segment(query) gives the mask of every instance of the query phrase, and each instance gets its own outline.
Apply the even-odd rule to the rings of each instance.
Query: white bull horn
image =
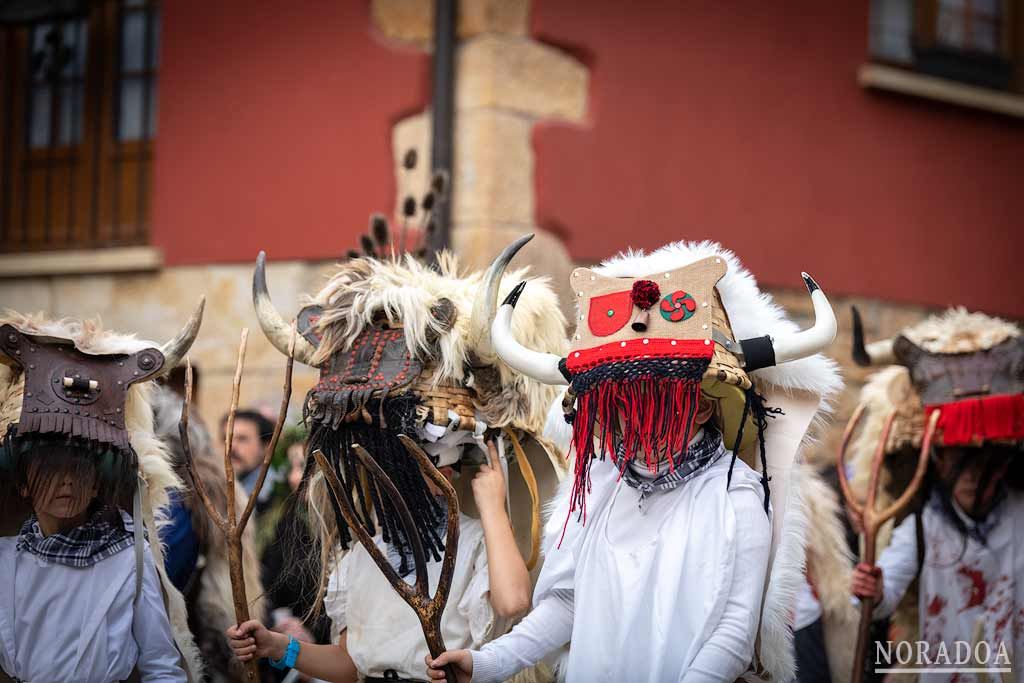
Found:
[[[164,344],[160,349],[164,359],[162,374],[168,373],[177,366],[185,357],[197,337],[202,321],[205,305],[205,296],[201,296],[196,308],[189,320],[176,336]]]
[[[784,363],[813,355],[828,347],[834,340],[838,329],[837,319],[824,293],[812,277],[806,273],[801,273],[811,298],[815,316],[815,322],[811,328],[794,333],[784,332],[757,338],[741,340],[740,345],[743,352],[744,368],[747,372]]]
[[[546,384],[565,386],[570,383],[562,370],[564,359],[554,354],[534,351],[523,346],[515,340],[511,327],[511,319],[517,302],[526,285],[524,280],[518,284],[506,297],[498,309],[491,327],[491,337],[494,349],[503,362],[521,373]]]
[[[257,317],[264,334],[276,349],[286,356],[289,354],[289,346],[293,333],[291,324],[285,321],[271,301],[266,281],[265,264],[266,256],[264,251],[259,251],[253,277],[252,296]],[[295,334],[294,359],[306,365],[313,366],[312,360],[316,349],[302,334]]]

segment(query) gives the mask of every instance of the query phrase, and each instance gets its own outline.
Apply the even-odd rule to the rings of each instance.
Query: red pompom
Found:
[[[653,306],[661,297],[660,288],[654,281],[648,280],[637,280],[632,287],[631,296],[633,304],[643,310],[647,310]]]

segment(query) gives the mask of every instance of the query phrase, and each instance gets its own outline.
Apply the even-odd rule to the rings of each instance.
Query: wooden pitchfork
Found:
[[[902,513],[919,490],[926,469],[936,424],[939,417],[939,411],[934,411],[927,422],[916,468],[912,480],[899,498],[881,511],[875,509],[882,463],[884,459],[886,446],[896,414],[895,409],[886,419],[879,442],[872,459],[870,476],[865,501],[859,501],[852,490],[846,475],[846,450],[855,429],[863,415],[866,406],[862,403],[855,411],[843,435],[837,463],[839,482],[847,507],[859,516],[862,521],[864,540],[861,562],[875,568],[878,531],[885,522]],[[862,681],[874,604],[872,599],[862,599],[860,619],[851,682],[856,683]]]
[[[399,439],[406,450],[416,461],[421,472],[443,492],[448,504],[445,550],[437,588],[433,597],[430,597],[426,556],[410,512],[391,479],[363,447],[354,444],[352,449],[379,491],[383,490],[395,506],[413,554],[415,569],[415,584],[411,587],[393,568],[387,557],[374,542],[367,528],[355,513],[352,504],[333,467],[319,449],[313,451],[313,455],[327,483],[331,496],[349,527],[396,592],[414,611],[420,623],[432,658],[436,658],[446,650],[441,631],[441,618],[448,599],[455,567],[459,534],[459,507],[457,495],[449,482],[432,463],[424,451],[411,438],[399,434]],[[449,664],[445,669],[447,683],[456,683],[456,674]]]
[[[240,517],[236,516],[235,477],[230,455],[233,437],[234,421],[238,406],[241,380],[247,343],[248,329],[243,329],[232,389],[231,401],[225,429],[224,462],[226,475],[227,515],[223,517],[212,501],[201,479],[195,471],[188,433],[189,408],[192,396],[192,371],[190,362],[186,362],[185,395],[179,427],[179,432],[183,447],[185,464],[193,483],[194,488],[211,518],[227,539],[230,581],[237,625],[250,619],[244,579],[242,556],[242,536],[263,485],[287,415],[291,392],[295,337],[294,332],[290,343],[280,410],[269,445],[265,451],[255,486]],[[255,659],[244,663],[248,681],[259,681],[259,675]]]

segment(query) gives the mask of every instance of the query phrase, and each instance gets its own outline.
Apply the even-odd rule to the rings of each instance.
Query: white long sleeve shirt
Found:
[[[918,594],[920,638],[929,644],[929,651],[934,654],[943,642],[953,659],[957,641],[974,645],[979,632],[992,654],[988,664],[994,666],[1000,644],[1004,644],[1016,681],[1024,682],[1024,666],[1020,665],[1024,650],[1024,493],[1012,492],[988,515],[985,545],[973,537],[964,538],[941,510],[935,493],[921,513],[926,552],[921,567]],[[911,514],[895,529],[891,542],[882,552],[876,564],[882,569],[883,597],[873,613],[876,619],[887,617],[895,611],[918,571],[917,537],[915,519]],[[969,530],[977,524],[955,506],[955,510]],[[952,674],[926,674],[927,681],[951,680]]]
[[[106,683],[128,679],[136,666],[145,683],[186,683],[186,675],[181,668],[164,605],[158,576],[148,546],[144,552],[144,575],[138,604],[134,605],[136,556],[132,546],[84,570],[50,563],[28,552],[16,550],[17,537],[1,537],[0,543],[0,620],[0,666],[9,676],[31,683],[70,681],[77,683]]]
[[[728,454],[676,489],[646,498],[641,511],[639,493],[618,480],[617,471],[609,461],[592,463],[592,489],[588,495],[586,525],[570,519],[561,547],[548,547],[535,595],[535,608],[511,632],[473,653],[474,683],[502,681],[571,640],[566,672],[568,682],[616,681],[681,682],[733,681],[745,672],[752,661],[771,544],[770,520],[765,513],[760,476],[737,460],[729,492],[725,490],[730,458]],[[560,527],[565,518],[568,501],[562,500],[552,519]]]

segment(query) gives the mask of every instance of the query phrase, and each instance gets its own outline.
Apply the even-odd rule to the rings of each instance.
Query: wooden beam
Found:
[[[450,224],[452,193],[454,189],[453,158],[455,73],[454,60],[456,37],[456,0],[435,0],[432,110],[431,173],[442,171],[449,173],[449,189],[446,200],[439,202],[434,211],[433,217],[436,227],[427,248],[432,252],[436,252],[450,246]]]

